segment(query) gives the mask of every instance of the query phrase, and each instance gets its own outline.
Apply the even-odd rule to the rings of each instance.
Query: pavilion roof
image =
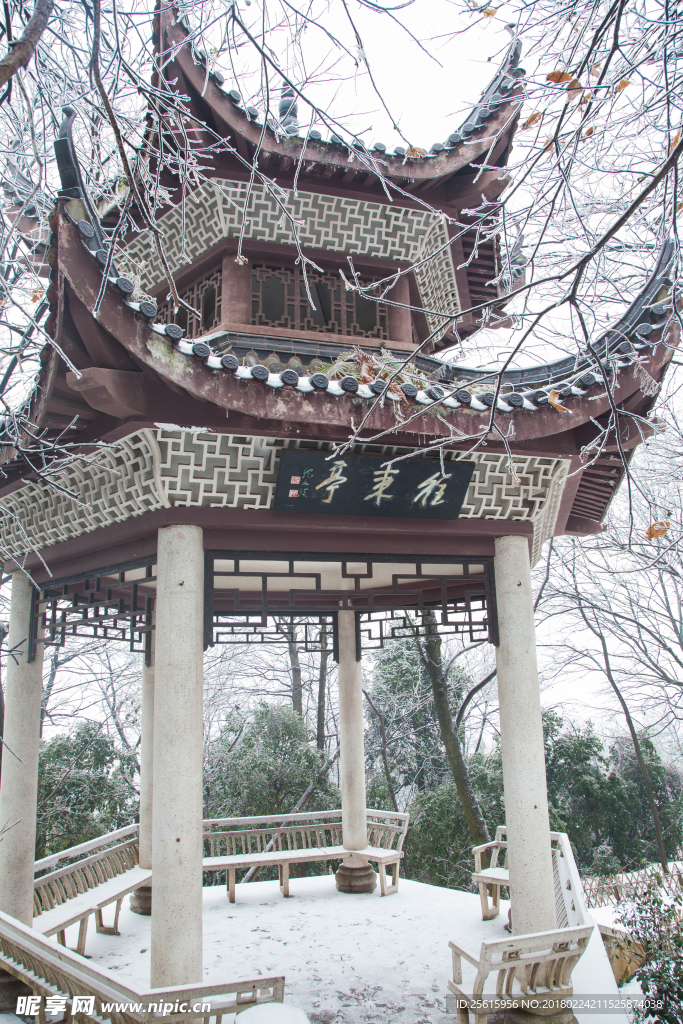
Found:
[[[266,328],[237,331],[220,329],[189,340],[180,325],[162,322],[156,301],[136,296],[136,285],[118,263],[81,176],[70,135],[75,112],[69,109],[56,144],[63,196],[51,218],[48,260],[51,270],[47,297],[51,311],[46,327],[56,344],[44,351],[40,376],[27,411],[32,422],[49,433],[78,441],[115,440],[147,425],[172,423],[224,432],[227,412],[231,430],[268,437],[306,437],[330,442],[348,439],[349,426],[361,415],[364,423],[363,438],[383,438],[406,448],[445,443],[457,451],[494,419],[502,434],[489,433],[487,449],[542,454],[575,460],[574,517],[595,524],[602,518],[624,469],[624,457],[653,429],[640,420],[649,411],[678,335],[675,320],[670,317],[672,244],[667,241],[652,275],[618,322],[581,355],[503,373],[456,365],[425,355],[410,356],[380,349],[350,352],[350,338],[271,337]],[[457,176],[483,133],[505,118],[511,133],[515,113],[500,86],[516,82],[518,50],[513,46],[500,73],[484,95],[485,117],[449,149],[412,159],[410,168],[423,170],[422,184]],[[443,229],[443,215],[421,209],[405,193],[396,206],[358,187],[356,170],[351,189],[331,205],[355,203],[363,215],[376,217],[376,244],[385,246],[384,258],[398,259],[395,247],[406,243],[407,223],[425,216],[436,219],[425,227]],[[249,114],[214,81],[206,101],[230,107],[233,130],[256,130]],[[620,412],[618,437],[611,433],[600,456],[581,472],[580,449],[595,439],[615,411]],[[266,364],[268,352],[291,351],[311,368],[301,373],[289,367],[275,373]],[[449,289],[445,270],[426,281],[425,292],[439,308],[439,289]],[[30,466],[5,463],[9,488],[31,477]],[[200,67],[185,41],[174,59],[187,62],[187,77]],[[332,162],[340,157],[338,144],[314,140],[312,144]],[[186,29],[168,15],[168,41],[185,39]],[[271,132],[273,152],[303,143]],[[352,165],[368,173],[369,153],[357,151]],[[325,354],[328,373],[309,364]],[[315,193],[302,190],[302,200],[315,207]],[[348,150],[341,164],[350,175]],[[417,255],[411,251],[402,255],[409,264]],[[385,166],[398,169],[396,156]]]
[[[283,77],[286,94],[292,98],[281,106],[289,111],[286,116],[269,113],[265,120],[261,111],[244,104],[239,90],[226,84],[221,74],[207,66],[206,54],[194,46],[190,26],[170,7],[162,7],[155,44],[168,61],[163,74],[179,93],[189,97],[188,109],[196,112],[199,126],[210,129],[205,140],[208,145],[220,138],[230,143],[232,174],[249,177],[254,156],[258,150],[259,167],[285,184],[297,173],[302,186],[328,193],[335,190],[377,195],[380,201],[388,199],[379,175],[389,183],[391,202],[425,201],[439,208],[462,208],[476,178],[480,193],[488,187],[501,192],[503,184],[493,185],[507,161],[522,102],[524,70],[519,66],[521,43],[515,39],[495,76],[460,125],[444,130],[444,139],[425,147],[398,147],[390,154],[380,142],[370,147],[350,133],[345,140],[331,128],[326,140],[318,130],[301,132],[296,120],[296,84]],[[217,157],[213,173],[220,174],[227,161]]]

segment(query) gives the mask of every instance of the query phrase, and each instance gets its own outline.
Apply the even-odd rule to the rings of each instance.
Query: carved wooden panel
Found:
[[[308,273],[308,283],[313,304],[309,300],[304,277],[299,266],[288,268],[255,263],[252,268],[252,324],[296,330],[341,334],[382,339],[388,339],[386,304],[374,302],[346,289],[339,275]]]
[[[221,323],[222,271],[220,266],[179,292],[179,297],[201,313],[201,321],[181,306],[175,314],[172,300],[160,307],[157,321],[163,323],[176,323],[184,329],[188,338],[193,339],[216,328]]]

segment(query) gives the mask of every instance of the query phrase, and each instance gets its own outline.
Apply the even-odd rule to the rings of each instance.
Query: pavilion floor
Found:
[[[456,1017],[446,983],[451,974],[450,938],[460,941],[477,954],[482,939],[504,937],[509,903],[501,902],[501,914],[492,921],[482,921],[479,896],[401,879],[398,892],[389,896],[340,894],[336,889],[333,875],[292,879],[290,899],[282,898],[275,880],[237,885],[235,905],[229,904],[224,886],[204,888],[204,981],[235,980],[282,973],[286,978],[285,1001],[304,1009],[313,1024],[397,1024],[455,1024]],[[149,985],[151,919],[131,913],[127,898],[119,920],[120,936],[96,935],[94,926],[88,935],[87,952],[94,962],[116,972],[118,979],[144,987]],[[617,990],[598,930],[574,973],[576,994],[617,994]],[[625,1014],[598,1015],[578,1013],[579,1024],[628,1024]],[[77,936],[75,927],[67,931],[67,944],[74,947]]]

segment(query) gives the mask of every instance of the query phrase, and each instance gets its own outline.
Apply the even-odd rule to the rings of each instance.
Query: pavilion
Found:
[[[479,370],[441,361],[440,352],[477,326],[476,305],[491,298],[487,281],[503,279],[499,243],[454,228],[474,202],[500,196],[521,99],[517,46],[464,124],[426,154],[354,149],[309,132],[302,161],[293,103],[288,97],[291,134],[265,130],[259,165],[278,177],[302,247],[324,272],[312,275],[318,308],[311,310],[283,202],[248,173],[264,125],[191,49],[183,23],[166,7],[157,19],[158,46],[177,48],[165,74],[224,143],[200,188],[181,202],[178,180],[163,181],[175,198],[157,217],[178,294],[202,315],[175,314],[152,235],[143,225],[115,254],[109,244],[112,222],[101,220],[82,180],[70,133],[76,112],[67,109],[56,148],[63,189],[51,218],[48,345],[26,415],[46,436],[106,445],[97,461],[73,462],[54,473],[54,488],[7,448],[0,491],[12,584],[9,647],[23,642],[26,655],[7,667],[5,741],[20,761],[3,751],[0,820],[20,822],[0,842],[0,909],[30,927],[33,916],[35,823],[43,654],[70,636],[110,636],[142,653],[140,866],[152,869],[151,978],[155,987],[198,982],[202,976],[202,650],[215,643],[272,641],[271,616],[331,621],[338,659],[344,864],[338,875],[339,889],[358,892],[374,887],[374,872],[355,852],[367,845],[360,657],[363,649],[406,631],[406,614],[434,608],[442,630],[490,640],[496,647],[514,932],[522,934],[557,928],[530,571],[549,537],[597,533],[632,451],[651,428],[645,421],[678,335],[670,315],[669,244],[642,293],[589,355],[504,373],[500,390]],[[393,289],[377,304],[344,289],[337,270],[348,255],[365,283],[396,275]],[[613,411],[610,380],[619,422],[595,459],[580,456]],[[496,432],[471,451],[469,441],[493,416],[510,440],[511,457]],[[498,292],[501,323],[506,292],[525,270],[518,259]],[[334,453],[361,416],[365,425],[351,450]],[[395,192],[389,200],[375,172],[379,161]],[[396,384],[387,383],[400,359],[411,361]],[[442,453],[426,451],[431,441],[447,442]],[[247,221],[239,260],[242,210]]]

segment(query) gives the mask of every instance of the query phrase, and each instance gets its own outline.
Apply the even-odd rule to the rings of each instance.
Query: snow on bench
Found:
[[[65,928],[80,922],[76,952],[84,954],[89,920],[94,913],[96,920],[96,931],[107,934],[118,934],[118,919],[124,897],[140,887],[151,883],[152,871],[138,867],[137,825],[133,825],[36,862],[35,868],[37,873],[68,859],[73,863],[36,877],[34,881],[34,930],[47,937],[57,934],[59,943],[65,945]],[[102,910],[114,902],[116,906],[113,926],[104,926]]]
[[[259,977],[252,980],[208,984],[204,983],[142,990],[121,983],[112,972],[97,966],[74,951],[58,946],[10,916],[0,912],[0,967],[25,984],[37,995],[62,1001],[66,1021],[97,1024],[149,1024],[150,1020],[171,1024],[189,1023],[220,1024],[226,1016],[232,1022],[234,1014],[258,1005],[284,1001],[285,976]],[[46,1002],[41,1000],[36,1024],[45,1024],[55,1017],[46,1016]]]
[[[485,1022],[488,1013],[514,1007],[525,997],[535,1000],[534,1013],[543,1013],[558,1005],[557,1001],[573,995],[572,972],[586,948],[593,930],[593,924],[578,927],[517,936],[482,943],[478,957],[453,941],[449,942],[453,958],[453,979],[448,981],[449,988],[458,999],[458,1024],[469,1024],[468,1009],[473,1009],[476,1023],[483,1017]],[[482,1001],[489,1001],[490,1011],[482,1006]]]
[[[583,925],[587,919],[583,889],[567,833],[550,832],[551,846],[555,891],[555,899],[558,928],[573,925]],[[489,921],[499,914],[501,886],[510,887],[506,826],[499,826],[496,830],[495,840],[473,848],[475,867],[472,879],[478,886],[482,909],[482,918]],[[484,868],[482,864],[483,854],[488,851],[491,855],[489,867]],[[503,865],[499,866],[499,856],[504,853]],[[491,903],[489,903],[489,886],[491,890]]]
[[[84,954],[90,916],[95,915],[97,932],[116,935],[123,899],[138,888],[152,884],[153,870],[141,868],[138,863],[138,825],[132,825],[36,862],[34,886],[34,930],[47,937],[57,935],[59,943],[66,945],[65,930],[76,922],[80,924],[76,952]],[[235,876],[238,869],[276,865],[279,869],[281,892],[289,897],[289,869],[291,864],[345,859],[351,853],[342,844],[341,812],[337,810],[310,814],[245,818],[212,819],[204,822],[204,840],[211,855],[203,859],[203,871],[227,871],[229,900],[235,903]],[[368,810],[368,847],[355,853],[378,865],[382,896],[397,891],[399,866],[409,819],[408,814]],[[112,904],[116,904],[112,926],[104,924],[103,909]],[[387,868],[391,868],[391,884],[387,878]]]
[[[367,810],[368,845],[364,850],[348,851],[342,844],[341,812],[336,810],[308,814],[303,813],[280,816],[216,819],[204,823],[212,828],[204,836],[210,855],[204,858],[203,871],[226,871],[229,901],[235,903],[235,876],[238,869],[271,866],[278,866],[280,888],[283,895],[289,897],[289,869],[292,864],[341,860],[353,853],[377,864],[379,871],[381,896],[397,892],[399,867],[409,820],[409,814]],[[391,867],[391,884],[387,883],[387,867]]]

